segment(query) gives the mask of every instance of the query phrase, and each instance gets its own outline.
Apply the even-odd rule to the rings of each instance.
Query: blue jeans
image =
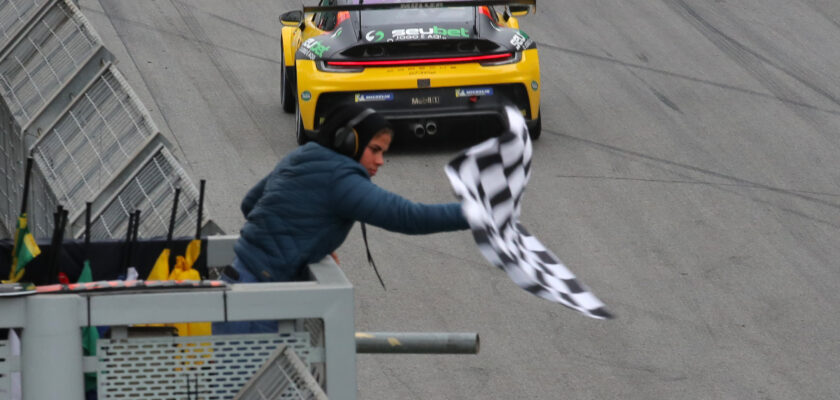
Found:
[[[274,320],[260,320],[256,321],[212,322],[212,334],[266,333],[278,333],[278,323]],[[220,280],[230,283],[254,283],[259,282],[254,275],[246,269],[242,267],[238,259],[235,259],[232,266],[239,275],[237,280],[222,273]]]

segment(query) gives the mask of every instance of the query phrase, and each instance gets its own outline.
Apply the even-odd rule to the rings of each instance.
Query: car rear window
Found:
[[[473,20],[474,16],[474,11],[473,7],[454,7],[450,8],[419,8],[407,10],[367,10],[362,12],[362,20],[365,26],[385,24],[416,23],[420,21],[425,22],[460,22]],[[418,0],[364,0],[364,4],[401,3],[416,3]],[[359,0],[350,0],[348,4],[359,4]],[[438,0],[443,2],[456,0]]]

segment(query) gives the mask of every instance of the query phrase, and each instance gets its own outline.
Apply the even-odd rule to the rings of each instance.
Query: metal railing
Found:
[[[290,345],[314,372],[318,364],[322,365],[318,379],[330,399],[356,399],[356,383],[353,286],[331,258],[327,256],[322,262],[310,265],[311,280],[300,282],[233,284],[224,289],[163,290],[142,292],[95,292],[79,294],[35,294],[23,297],[0,297],[0,328],[22,328],[20,357],[9,355],[7,342],[0,340],[0,390],[5,390],[9,372],[20,371],[23,399],[55,399],[80,400],[84,398],[82,372],[97,372],[100,377],[98,398],[182,398],[177,394],[189,389],[188,382],[196,382],[207,398],[231,399],[266,361],[279,343]],[[282,320],[279,334],[220,335],[189,337],[130,337],[125,327],[135,324],[247,320]],[[207,237],[208,264],[221,265],[231,262],[236,236]],[[80,328],[86,326],[111,326],[110,338],[99,339],[97,356],[82,357]],[[320,329],[311,330],[309,319],[322,321]]]

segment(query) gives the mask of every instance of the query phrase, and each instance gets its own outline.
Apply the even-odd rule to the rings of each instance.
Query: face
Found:
[[[388,150],[392,140],[392,135],[390,130],[386,129],[377,133],[370,141],[364,151],[359,161],[362,166],[366,169],[372,178],[377,172],[378,168],[384,164],[384,153]]]

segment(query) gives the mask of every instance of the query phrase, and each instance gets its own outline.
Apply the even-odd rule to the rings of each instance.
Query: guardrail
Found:
[[[93,292],[86,294],[37,294],[21,297],[0,297],[0,328],[22,328],[20,358],[10,355],[6,341],[0,341],[0,373],[20,370],[24,400],[62,399],[80,400],[84,398],[82,372],[98,372],[99,399],[143,398],[151,400],[184,397],[189,392],[211,399],[231,399],[280,345],[291,347],[310,368],[331,399],[355,399],[356,389],[353,287],[332,259],[328,257],[324,261],[310,266],[311,280],[302,282],[234,284],[224,290],[208,289],[157,291],[145,293]],[[131,337],[125,327],[136,324],[223,321],[268,320],[283,320],[279,334],[223,335],[196,337]],[[87,326],[111,326],[111,338],[99,339],[96,357],[82,357],[81,328]],[[232,259],[232,245],[236,236],[208,237],[208,256],[214,265],[223,265]]]

